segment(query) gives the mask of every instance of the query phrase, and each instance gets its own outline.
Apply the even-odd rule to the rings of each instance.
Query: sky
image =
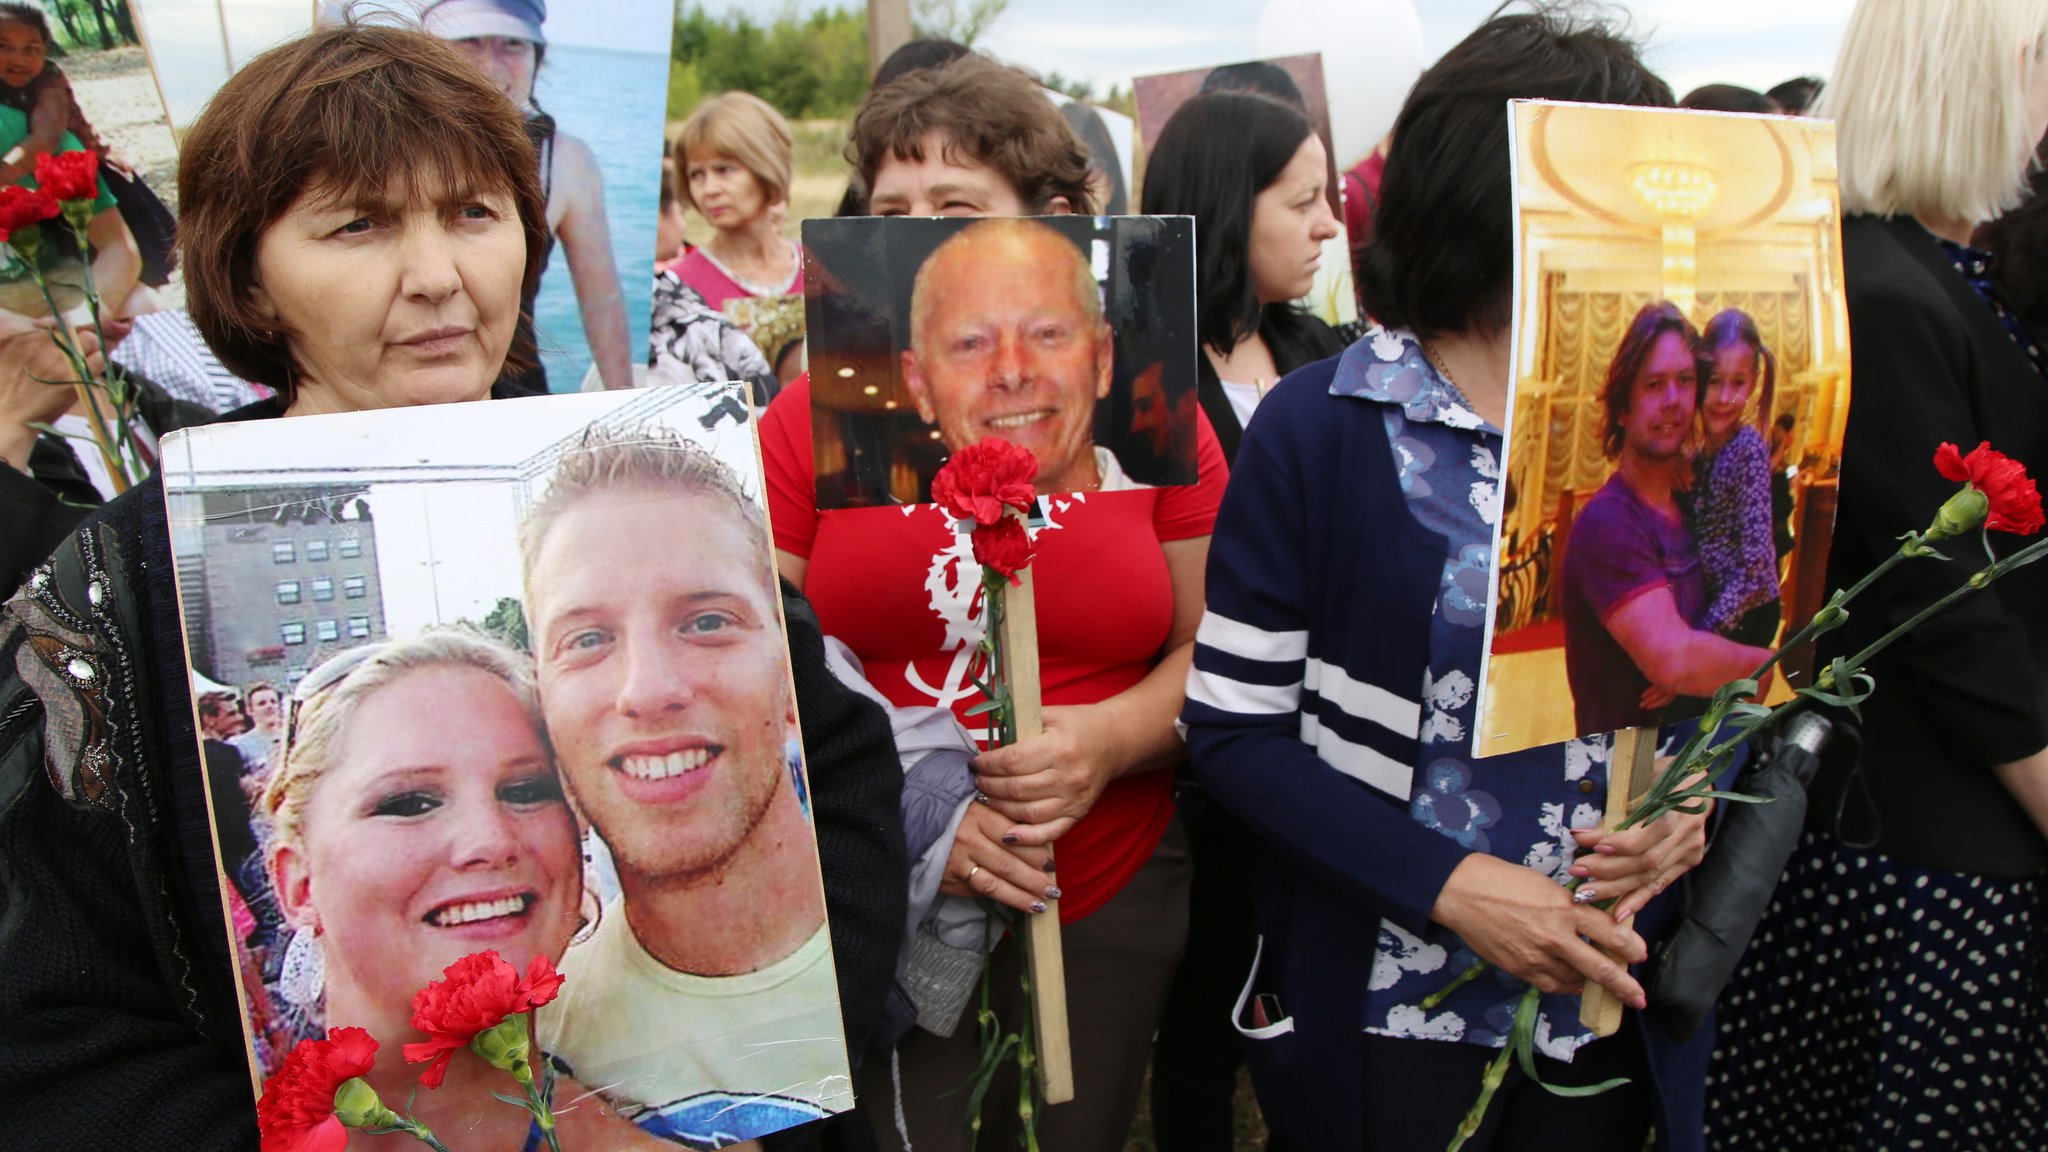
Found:
[[[1091,81],[1100,91],[1138,75],[1227,62],[1251,56],[1263,3],[1251,0],[1012,0],[980,46],[1011,63]],[[1610,6],[1626,12],[1649,41],[1649,61],[1679,94],[1708,82],[1731,82],[1762,89],[1797,75],[1827,73],[1854,0],[1628,0]],[[1498,0],[1413,0],[1423,31],[1424,60],[1433,60],[1463,37],[1497,6]],[[790,0],[702,0],[709,11],[743,10],[763,23],[774,18]],[[1338,44],[1324,49],[1326,71],[1347,65],[1343,55],[1371,67],[1372,45],[1359,43],[1348,51]],[[1322,4],[1381,9],[1400,0],[1318,0]],[[833,6],[831,0],[796,0],[800,10]]]

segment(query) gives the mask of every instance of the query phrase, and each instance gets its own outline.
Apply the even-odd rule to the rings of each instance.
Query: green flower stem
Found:
[[[1497,1056],[1483,1072],[1479,1096],[1460,1124],[1447,1148],[1447,1152],[1457,1152],[1479,1131],[1495,1095],[1504,1080],[1513,1052],[1512,1044],[1504,1044]]]
[[[389,1127],[361,1129],[366,1135],[379,1135],[404,1133],[438,1152],[451,1152],[426,1125],[409,1117],[396,1117],[393,1124]]]
[[[127,417],[132,398],[127,393],[125,376],[112,365],[110,346],[105,338],[102,322],[102,302],[96,287],[92,265],[91,246],[84,227],[67,211],[65,218],[79,246],[84,291],[94,334],[108,365],[106,387],[121,417],[119,444],[133,469],[124,488],[144,478],[145,467],[136,446],[131,442]],[[91,380],[84,358],[74,351],[73,357],[81,379]]]
[[[1979,591],[2010,571],[2033,561],[2048,553],[2048,536],[2005,558],[1995,562],[1976,573],[1966,582],[1895,627],[1844,663],[1852,671],[1859,670],[1881,651],[1928,619],[1946,610],[1963,599]]]
[[[113,423],[122,433],[110,432],[108,415],[101,410],[100,400],[92,383],[85,359],[71,339],[46,278],[37,262],[24,254],[24,260],[54,319],[53,337],[70,362],[75,376],[74,385],[86,402],[87,417],[103,461],[116,488],[123,492],[133,483],[126,464],[126,415],[116,404]]]

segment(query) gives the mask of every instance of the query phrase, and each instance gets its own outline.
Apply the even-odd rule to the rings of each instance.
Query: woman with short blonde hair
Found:
[[[712,225],[712,237],[668,266],[682,284],[710,307],[726,313],[758,345],[784,384],[802,371],[803,254],[800,245],[783,235],[793,177],[793,133],[783,116],[763,100],[746,92],[727,92],[709,98],[695,110],[676,133],[672,149],[678,181],[675,195]]]
[[[1862,713],[1860,740],[1837,738],[1809,791],[1808,828],[1721,1008],[1716,1087],[1709,1091],[1709,1143],[1720,1148],[1979,1148],[2035,1146],[2048,1119],[2048,952],[2039,929],[2048,858],[2048,570],[2031,568],[1921,626],[1870,664],[1879,699]],[[1956,489],[1930,463],[1944,441],[1967,451],[1987,440],[2039,476],[2048,465],[2048,359],[1988,278],[1991,254],[1969,246],[1974,226],[2018,204],[2036,144],[2048,129],[2048,0],[1862,0],[1851,17],[1821,112],[1838,119],[1844,283],[1855,373],[1827,583],[1842,588],[1896,550],[1898,534],[1924,524]],[[1976,540],[1954,541],[1949,564],[1909,564],[1873,587],[1850,621],[1821,641],[1820,661],[1854,651],[1963,582],[1982,562]],[[1992,532],[1989,546],[2009,554],[2020,538]]]

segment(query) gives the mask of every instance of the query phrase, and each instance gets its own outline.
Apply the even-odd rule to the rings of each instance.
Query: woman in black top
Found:
[[[1169,119],[1147,161],[1142,206],[1149,213],[1196,217],[1198,329],[1203,346],[1196,397],[1206,411],[1227,459],[1234,459],[1244,426],[1266,389],[1296,368],[1340,353],[1344,342],[1329,326],[1293,302],[1311,290],[1323,243],[1340,228],[1328,205],[1326,151],[1302,111],[1275,98],[1244,91],[1217,91],[1194,96]],[[1231,1006],[1254,951],[1248,832],[1186,779],[1177,798],[1195,855],[1189,940],[1155,1044],[1151,1109],[1159,1146],[1172,1151],[1232,1147],[1232,1111],[1240,1042],[1229,1024]]]
[[[1168,121],[1147,161],[1142,206],[1149,215],[1192,215],[1197,221],[1198,330],[1203,346],[1198,391],[1227,459],[1234,458],[1243,427],[1266,389],[1297,368],[1341,352],[1344,342],[1333,329],[1295,304],[1313,285],[1323,243],[1340,232],[1327,198],[1327,153],[1302,110],[1276,99],[1244,91],[1220,91],[1191,97]]]
[[[1861,741],[1836,739],[1810,792],[1809,827],[1723,1006],[1708,1117],[1710,1146],[1733,1148],[1980,1148],[2038,1146],[2048,1111],[2048,938],[2043,938],[2043,871],[2048,861],[2048,568],[2030,566],[1911,633],[1870,664],[1877,697],[1861,714]],[[1930,459],[1944,440],[1968,450],[1987,440],[2041,477],[2048,468],[2048,379],[2027,335],[1985,275],[1989,255],[1967,247],[1974,225],[2019,203],[2034,145],[2048,128],[2048,20],[2041,5],[2009,0],[1957,6],[1941,0],[1863,0],[1851,18],[1821,113],[1838,120],[1844,282],[1855,372],[1828,583],[1844,588],[1898,548],[1897,534],[1926,524],[1957,486],[1937,476]],[[1857,650],[1962,582],[1985,562],[1976,540],[1945,544],[1949,562],[1907,562],[1861,597],[1845,627],[1822,640],[1821,661]],[[2008,553],[2025,541],[1992,532],[1991,546]]]

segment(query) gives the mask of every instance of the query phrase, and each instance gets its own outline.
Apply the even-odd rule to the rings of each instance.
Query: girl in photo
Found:
[[[1772,524],[1771,451],[1758,427],[1772,412],[1776,359],[1762,341],[1752,317],[1732,307],[1715,315],[1702,331],[1700,427],[1703,448],[1693,462],[1693,484],[1684,506],[1707,580],[1708,606],[1697,626],[1749,646],[1772,648],[1782,619],[1777,558]]]

